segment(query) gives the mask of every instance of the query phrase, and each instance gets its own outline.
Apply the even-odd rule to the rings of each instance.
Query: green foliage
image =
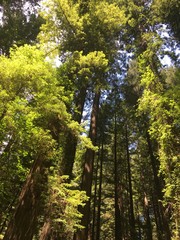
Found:
[[[42,27],[42,32],[40,36],[43,42],[58,42],[54,39],[57,38],[60,44],[60,49],[63,52],[71,51],[70,52],[78,51],[82,51],[86,54],[95,50],[98,51],[102,51],[106,54],[113,51],[112,46],[114,46],[114,37],[118,37],[119,32],[123,27],[126,21],[125,13],[115,4],[110,4],[105,1],[98,1],[95,3],[94,1],[90,1],[86,4],[89,6],[87,11],[82,14],[81,4],[77,2],[71,1],[67,1],[56,0],[52,1],[44,1],[45,7],[46,5],[46,10],[42,12],[42,16],[46,19],[46,23]]]
[[[60,84],[65,87],[66,90],[69,90],[69,94],[72,94],[72,91],[78,91],[75,89],[82,87],[86,87],[90,85],[96,85],[94,84],[103,85],[104,83],[104,79],[102,79],[102,75],[108,70],[108,61],[104,53],[100,51],[97,51],[91,52],[86,55],[84,55],[81,50],[81,52],[75,51],[72,56],[67,59],[65,63],[61,66],[60,65],[59,74],[63,76],[63,80],[62,78]],[[72,100],[72,95],[68,98]]]
[[[4,212],[3,217],[4,217],[9,209],[6,207],[13,205],[17,199],[17,194],[26,178],[33,161],[40,155],[45,154],[48,161],[51,161],[56,147],[56,144],[51,135],[53,122],[55,121],[63,126],[67,126],[70,119],[65,106],[61,99],[62,89],[57,86],[56,73],[55,69],[46,61],[43,53],[37,48],[26,45],[23,47],[11,49],[10,59],[1,55],[0,62],[0,96],[1,100],[0,121],[0,162],[2,167],[0,171],[0,191],[1,211]]]
[[[37,15],[38,0],[33,1],[26,1],[27,5],[24,1],[20,0],[6,1],[2,0],[0,3],[1,10],[2,16],[2,23],[0,23],[0,50],[1,54],[4,54],[9,55],[9,51],[13,44],[18,44],[16,45],[21,46],[25,44],[31,44],[36,42],[36,38],[40,30],[40,27],[43,22],[41,17]]]
[[[66,239],[72,239],[73,235],[73,234],[77,229],[78,228],[82,228],[81,224],[80,226],[80,221],[82,216],[80,212],[78,210],[78,206],[84,206],[86,201],[88,200],[87,195],[86,197],[85,192],[77,190],[76,191],[76,187],[74,183],[67,183],[68,177],[69,176],[59,176],[59,174],[55,172],[49,178],[49,194],[48,205],[47,207],[50,211],[50,217],[52,220],[52,225],[53,231],[58,232],[59,235],[66,236]]]

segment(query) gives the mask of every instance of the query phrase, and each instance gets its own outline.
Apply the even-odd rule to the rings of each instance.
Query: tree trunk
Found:
[[[158,240],[163,240],[162,233],[162,223],[159,210],[159,206],[157,197],[155,193],[153,191],[152,196],[153,210],[154,212],[155,220],[157,231],[157,236]]]
[[[43,165],[44,160],[42,156],[39,156],[35,161],[28,177],[19,197],[19,202],[14,215],[7,228],[7,230],[4,237],[4,240],[32,240],[34,234],[36,230],[37,224],[37,218],[40,212],[41,206],[41,199],[45,184],[47,180],[46,177],[44,163]]]
[[[146,219],[146,239],[148,240],[152,240],[152,229],[151,222],[149,214],[149,205],[148,200],[146,195],[145,193],[144,200],[145,215]]]
[[[87,240],[88,238],[88,228],[90,213],[90,208],[91,192],[93,173],[93,168],[95,152],[91,149],[87,149],[85,156],[85,160],[84,169],[83,173],[82,180],[81,190],[86,192],[86,194],[89,198],[89,199],[84,207],[80,207],[79,209],[83,216],[81,222],[81,223],[84,227],[84,229],[78,230],[76,234],[75,232],[74,239],[77,240]],[[97,121],[99,105],[100,93],[100,89],[97,93],[96,91],[94,98],[92,111],[91,116],[90,131],[89,136],[94,146],[96,142],[97,130]]]
[[[69,131],[67,135],[66,140],[64,152],[64,160],[63,164],[65,164],[61,167],[63,167],[63,174],[65,175],[69,175],[71,180],[72,178],[72,173],[75,156],[77,144],[77,139],[75,135],[70,131]],[[79,123],[81,122],[84,106],[86,95],[86,87],[82,87],[80,91],[76,97],[75,102],[75,108],[73,116],[73,120]]]
[[[47,220],[44,224],[42,228],[39,240],[49,240],[50,239],[51,229],[51,223],[50,219],[47,219]]]
[[[97,193],[98,179],[99,163],[99,153],[98,156],[96,167],[95,180],[95,188],[94,193],[93,208],[93,213],[92,228],[92,235],[91,239],[94,240],[96,240],[96,222],[97,222],[96,218],[96,214],[97,200]]]
[[[103,141],[104,141],[102,137],[101,155],[100,156],[100,169],[99,184],[98,199],[98,204],[97,219],[97,233],[96,240],[100,240],[100,236],[101,222],[101,201],[102,193],[101,195],[102,191],[102,175],[103,165],[104,149],[104,145]]]
[[[137,236],[135,226],[134,210],[133,203],[133,198],[132,185],[131,172],[130,161],[129,146],[128,133],[127,128],[127,124],[126,127],[126,131],[125,135],[126,139],[126,149],[127,159],[128,175],[129,191],[130,208],[130,230],[131,240],[133,240],[137,239]]]
[[[115,240],[122,240],[122,238],[121,215],[119,203],[119,189],[118,172],[118,167],[117,150],[117,125],[116,112],[115,114],[115,120],[114,137],[114,175],[115,197],[114,202],[115,200]]]
[[[138,220],[137,218],[138,222],[138,240],[142,240],[141,226],[140,214],[138,214]],[[138,212],[139,212],[139,211],[138,210]]]

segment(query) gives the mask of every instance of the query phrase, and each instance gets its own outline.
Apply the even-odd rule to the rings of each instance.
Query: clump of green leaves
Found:
[[[82,215],[78,210],[78,207],[81,206],[83,207],[88,199],[88,198],[84,192],[76,189],[77,187],[75,183],[68,183],[68,176],[60,176],[55,170],[54,172],[49,178],[49,197],[47,207],[48,211],[49,210],[51,222],[51,227],[53,231],[54,232],[58,232],[58,234],[62,236],[66,236],[66,239],[72,239],[74,232],[79,228],[83,228],[80,224],[80,222]]]

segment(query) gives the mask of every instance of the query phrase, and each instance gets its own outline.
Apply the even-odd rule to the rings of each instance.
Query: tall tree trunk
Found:
[[[81,222],[81,223],[84,227],[84,229],[78,230],[76,234],[75,232],[74,239],[77,240],[87,240],[88,238],[88,228],[90,213],[91,190],[92,185],[93,171],[93,170],[95,151],[91,149],[87,149],[85,156],[85,160],[84,169],[83,173],[82,180],[81,190],[85,191],[87,196],[89,197],[89,199],[84,207],[82,207],[79,209],[83,216]],[[89,136],[93,144],[94,146],[96,142],[97,130],[97,120],[99,107],[100,91],[99,89],[99,91],[95,93],[92,110],[91,116],[90,131]]]
[[[140,213],[139,215],[138,205],[137,205],[138,219],[137,218],[138,222],[138,240],[142,240],[141,226]]]
[[[98,178],[99,162],[99,153],[98,156],[96,167],[95,180],[95,188],[94,193],[93,208],[93,213],[92,228],[92,236],[91,240],[96,240],[96,222],[97,222],[96,218],[96,214],[97,200],[97,194]]]
[[[65,175],[69,175],[70,177],[71,180],[72,178],[72,172],[75,156],[77,144],[77,139],[70,130],[67,135],[66,140],[64,152],[63,173]],[[81,122],[84,106],[86,95],[86,88],[85,86],[81,88],[80,91],[76,97],[75,102],[75,110],[73,116],[73,120],[79,123]]]
[[[49,240],[50,239],[51,229],[51,220],[49,219],[47,219],[42,228],[39,240]]]
[[[146,194],[144,196],[144,206],[145,210],[146,224],[146,239],[148,240],[152,240],[152,229],[151,222],[149,214],[149,205],[148,200]]]
[[[122,238],[121,215],[119,203],[119,189],[118,172],[118,167],[117,150],[117,121],[116,112],[115,115],[115,120],[114,137],[114,175],[115,197],[115,230],[115,240],[122,240]]]
[[[45,172],[43,153],[42,155],[38,157],[35,161],[28,177],[19,197],[19,202],[14,215],[7,228],[7,230],[4,237],[4,240],[32,240],[34,234],[36,230],[37,224],[37,218],[40,212],[41,200],[42,194],[47,180]]]
[[[125,135],[126,141],[126,149],[127,159],[128,175],[129,191],[130,208],[130,231],[131,239],[133,240],[137,239],[137,236],[135,226],[134,208],[133,205],[133,194],[132,187],[131,170],[130,162],[129,145],[128,134],[127,127],[127,123],[126,126],[126,131]]]
[[[158,199],[155,193],[153,191],[152,196],[153,210],[155,218],[156,227],[157,231],[157,236],[158,240],[163,240],[162,233],[162,223],[161,218],[160,214],[161,215],[159,211],[159,206]]]
[[[147,131],[146,135],[148,147],[151,163],[153,172],[154,180],[155,199],[155,203],[158,207],[159,216],[158,217],[160,221],[159,226],[161,226],[161,231],[162,239],[167,240],[171,240],[171,235],[169,227],[168,221],[165,214],[164,208],[162,203],[163,197],[162,191],[162,187],[160,183],[160,180],[158,176],[158,171],[156,165],[157,160],[155,156],[154,155],[151,142],[150,139],[149,133]]]
[[[102,175],[103,165],[104,149],[104,144],[103,140],[104,142],[103,136],[102,138],[101,154],[100,157],[100,168],[99,183],[98,199],[98,204],[97,219],[97,233],[96,240],[100,240],[100,236],[101,220],[101,205],[102,189]]]

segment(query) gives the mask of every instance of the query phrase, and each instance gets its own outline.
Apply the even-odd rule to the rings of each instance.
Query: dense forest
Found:
[[[180,81],[180,0],[13,0],[0,0],[0,7],[0,212],[0,239],[9,240],[180,240],[180,235]]]

